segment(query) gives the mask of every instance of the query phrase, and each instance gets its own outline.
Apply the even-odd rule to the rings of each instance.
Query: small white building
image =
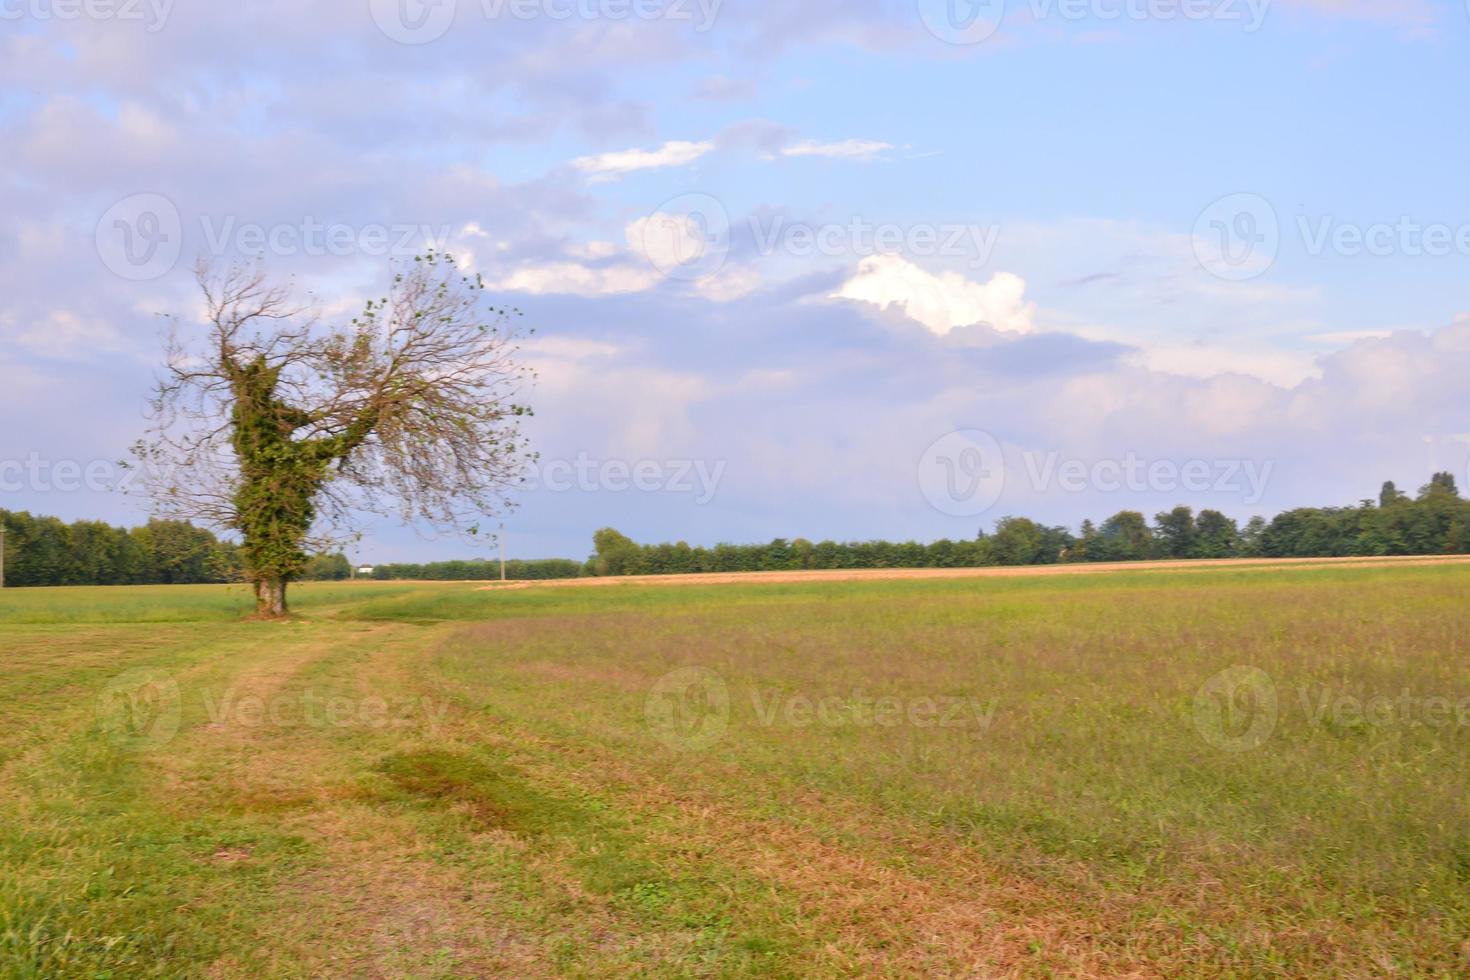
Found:
[[[371,576],[375,570],[375,566],[361,566],[356,569],[356,575],[362,577]]]

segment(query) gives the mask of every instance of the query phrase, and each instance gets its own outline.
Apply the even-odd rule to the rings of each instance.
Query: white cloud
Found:
[[[492,281],[487,276],[487,285],[494,289],[532,294],[567,294],[591,297],[635,293],[650,289],[662,279],[657,270],[645,265],[632,263],[595,267],[572,261],[554,261],[524,265]]]
[[[1135,362],[1153,371],[1196,378],[1209,378],[1225,374],[1243,374],[1286,388],[1293,387],[1307,379],[1321,376],[1317,355],[1311,353],[1251,348],[1238,349],[1207,345],[1159,346],[1145,348],[1132,357]]]
[[[20,321],[14,314],[0,315],[0,325],[17,346],[39,356],[52,359],[73,360],[86,359],[93,355],[118,351],[122,346],[121,338],[113,325],[101,320],[84,318],[64,309],[49,312],[41,321],[28,323]]]
[[[703,259],[710,244],[708,235],[693,215],[660,212],[629,222],[625,229],[625,237],[631,249],[645,258],[654,269],[671,270]]]
[[[574,459],[583,451],[604,459],[640,459],[697,458],[700,430],[690,419],[690,408],[711,396],[708,380],[697,373],[646,364],[649,358],[637,351],[576,346],[529,349],[528,362],[537,369],[536,404],[550,407],[527,425],[545,459]]]
[[[1364,330],[1325,332],[1303,336],[1304,341],[1337,347],[1347,346],[1361,340],[1382,339],[1392,336],[1393,330]]]
[[[543,357],[564,360],[584,360],[613,357],[618,355],[623,351],[618,345],[594,339],[564,336],[558,337],[538,336],[522,342],[522,349]]]
[[[790,136],[785,130],[767,123],[754,121],[729,127],[714,139],[699,141],[669,141],[654,150],[637,148],[579,157],[571,162],[574,168],[588,175],[593,182],[606,182],[638,171],[685,166],[722,147],[729,150],[732,146],[770,144],[762,155],[765,160],[773,159],[776,153],[785,157],[817,157],[868,162],[894,147],[890,143],[872,140],[852,139],[835,142],[804,140],[781,146]]]
[[[656,150],[633,149],[580,157],[571,164],[577,169],[590,175],[594,181],[610,180],[637,171],[682,166],[693,162],[715,149],[713,141],[668,141]]]
[[[850,139],[845,141],[826,143],[810,140],[805,140],[784,148],[781,152],[783,156],[792,157],[816,156],[837,159],[859,160],[865,162],[870,161],[883,152],[894,148],[891,144],[881,141]]]
[[[719,303],[727,303],[743,297],[758,289],[763,282],[756,268],[746,265],[725,268],[697,282],[698,291],[707,298]]]
[[[898,256],[881,255],[864,258],[855,274],[831,297],[868,303],[885,310],[895,307],[936,334],[945,335],[957,327],[983,323],[1003,332],[1026,333],[1033,329],[1035,305],[1024,300],[1026,282],[1017,275],[999,271],[986,283],[971,281],[957,273],[947,272],[934,275]]]
[[[597,240],[584,243],[574,244],[568,247],[569,253],[581,259],[594,260],[601,260],[611,258],[617,255],[620,250],[616,243]]]

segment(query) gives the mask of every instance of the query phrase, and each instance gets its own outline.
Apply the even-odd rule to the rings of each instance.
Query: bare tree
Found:
[[[157,511],[239,533],[246,572],[255,585],[258,615],[272,618],[287,615],[286,587],[307,562],[307,551],[350,533],[360,512],[396,513],[407,521],[468,534],[478,533],[478,522],[511,506],[507,498],[529,460],[518,422],[531,411],[517,400],[532,374],[517,362],[519,311],[490,305],[480,278],[463,276],[447,254],[431,253],[396,271],[387,297],[372,300],[348,326],[326,327],[316,312],[292,302],[289,288],[269,283],[260,269],[234,266],[219,275],[203,264],[197,274],[205,305],[205,336],[191,336],[174,321],[167,347],[167,362],[152,401],[152,427],[136,448]]]

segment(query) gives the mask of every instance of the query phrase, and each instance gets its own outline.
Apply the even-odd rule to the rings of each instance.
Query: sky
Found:
[[[540,456],[501,522],[511,557],[585,557],[600,526],[649,542],[968,538],[1013,513],[1060,525],[1183,504],[1245,518],[1305,505],[1356,504],[1389,479],[1412,491],[1441,469],[1470,486],[1470,194],[1467,190],[1470,5],[1454,0],[337,0],[224,4],[192,0],[0,0],[0,508],[138,524],[149,507],[117,463],[146,431],[145,400],[161,363],[165,315],[198,329],[197,262],[257,261],[339,323],[385,287],[396,264],[431,246],[448,251],[535,329],[522,354],[537,374],[528,433]],[[495,554],[442,531],[365,515],[357,561],[419,561]]]

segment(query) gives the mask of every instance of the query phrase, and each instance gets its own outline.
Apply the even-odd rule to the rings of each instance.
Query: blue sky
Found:
[[[1389,478],[1413,489],[1440,467],[1470,483],[1470,199],[1464,178],[1470,10],[1456,0],[1028,0],[997,7],[960,0],[780,4],[763,0],[457,0],[224,5],[182,0],[75,8],[49,0],[6,0],[0,13],[0,407],[0,507],[138,522],[147,502],[115,491],[108,468],[144,430],[143,402],[160,357],[160,313],[197,316],[193,262],[253,258],[317,296],[327,319],[345,317],[389,277],[393,257],[432,242],[448,247],[538,330],[525,355],[540,372],[530,432],[544,460],[505,525],[512,555],[585,555],[593,529],[611,524],[642,540],[747,541],[783,537],[965,537],[1013,512],[1061,524],[1184,503],[1245,517],[1309,503],[1354,503]],[[424,560],[477,553],[454,537],[367,517],[363,560]],[[332,226],[348,244],[321,253],[305,244],[315,226]],[[63,477],[69,464],[95,469],[79,486]],[[241,230],[258,226],[275,240],[258,249]],[[973,43],[947,43],[970,16]]]

